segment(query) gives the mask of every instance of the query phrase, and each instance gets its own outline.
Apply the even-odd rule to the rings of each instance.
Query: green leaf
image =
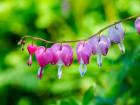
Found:
[[[85,105],[89,105],[90,101],[92,101],[94,97],[94,92],[93,87],[90,87],[85,93],[83,97],[83,100],[82,104]]]
[[[62,100],[60,105],[78,105],[78,103],[73,99],[64,99],[66,100]]]

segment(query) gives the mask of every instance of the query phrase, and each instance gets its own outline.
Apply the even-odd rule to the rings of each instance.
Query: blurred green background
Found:
[[[0,105],[140,105],[140,38],[137,33],[134,27],[134,20],[123,24],[126,34],[124,42],[126,49],[126,54],[121,54],[119,50],[117,45],[112,45],[107,56],[103,58],[103,67],[99,69],[96,62],[96,56],[92,56],[90,60],[90,64],[88,66],[88,70],[84,77],[85,78],[81,78],[78,70],[79,65],[76,59],[76,54],[74,55],[75,57],[73,64],[69,67],[63,67],[63,76],[60,81],[57,77],[57,66],[47,65],[45,70],[42,81],[37,79],[37,71],[39,67],[34,56],[34,61],[32,67],[27,67],[27,61],[29,56],[27,50],[21,52],[21,47],[17,45],[17,43],[21,37],[28,34],[29,35],[40,37],[49,40],[73,40],[86,38],[100,29],[109,24],[117,20],[125,18],[133,15],[140,14],[140,0],[0,0]],[[46,45],[39,41],[35,41],[36,44],[41,45]],[[75,49],[76,43],[72,44],[75,54]],[[31,43],[33,41],[29,39],[27,43]],[[107,34],[106,30],[104,34]],[[27,45],[26,43],[25,50]]]

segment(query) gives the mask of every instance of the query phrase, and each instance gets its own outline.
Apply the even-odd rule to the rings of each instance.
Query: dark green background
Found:
[[[40,37],[49,40],[73,40],[87,38],[92,34],[96,32],[105,26],[116,21],[133,15],[140,14],[140,0],[1,0],[0,3],[0,105],[140,105],[140,37],[136,31],[134,27],[134,20],[128,22],[123,24],[126,34],[124,42],[126,49],[126,53],[122,55],[119,50],[117,45],[112,45],[107,56],[103,58],[103,65],[101,69],[98,68],[96,61],[96,56],[92,56],[90,60],[90,64],[88,66],[88,70],[84,77],[85,78],[81,78],[78,70],[79,65],[77,62],[75,51],[76,43],[72,44],[74,52],[74,60],[73,64],[69,67],[63,67],[63,76],[61,80],[58,80],[57,75],[57,66],[47,65],[42,80],[37,80],[37,71],[39,66],[35,60],[35,57],[32,67],[27,67],[27,61],[29,56],[26,49],[27,44],[33,41],[29,39],[26,44],[24,53],[21,51],[21,47],[17,45],[17,43],[21,37],[28,34],[29,35]],[[45,45],[44,43],[39,41],[35,41],[36,44],[41,45]],[[106,34],[107,30],[103,33]],[[47,45],[48,48],[51,45]]]

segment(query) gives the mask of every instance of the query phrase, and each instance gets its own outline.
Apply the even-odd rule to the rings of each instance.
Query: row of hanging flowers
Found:
[[[30,38],[43,41],[47,43],[52,43],[52,46],[49,48],[47,48],[43,46],[38,46],[32,43],[27,46],[27,49],[30,55],[28,62],[28,65],[31,66],[32,64],[32,56],[35,55],[37,61],[40,67],[38,71],[38,78],[41,79],[44,71],[45,66],[49,64],[54,65],[58,65],[58,78],[60,79],[62,76],[62,67],[65,66],[70,66],[73,62],[73,50],[71,46],[67,43],[76,42],[77,42],[76,53],[78,62],[80,66],[79,65],[79,70],[81,77],[83,77],[87,70],[87,64],[89,64],[89,60],[91,56],[97,54],[97,63],[99,67],[99,69],[102,65],[102,56],[106,56],[110,47],[112,43],[118,44],[120,50],[123,54],[125,52],[125,48],[123,42],[125,34],[122,24],[123,21],[127,21],[137,17],[138,16],[133,16],[114,23],[102,29],[98,32],[90,37],[84,40],[65,41],[57,42],[50,41],[35,37],[29,36],[25,36],[22,38],[21,39],[19,43],[20,44],[23,46],[25,44],[25,40],[26,38]],[[140,17],[138,17],[135,21],[135,27],[139,34],[140,34]],[[102,31],[106,30],[107,28],[108,30],[108,35],[101,34]]]

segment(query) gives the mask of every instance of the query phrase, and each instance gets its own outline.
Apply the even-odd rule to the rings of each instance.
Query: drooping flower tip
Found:
[[[31,66],[32,64],[32,55],[30,55],[29,58],[28,63],[27,61],[28,66]]]
[[[37,49],[37,46],[33,44],[29,44],[27,47],[28,51],[30,55],[29,59],[27,64],[29,65],[27,66],[31,66],[32,64],[32,57]]]
[[[140,36],[140,15],[135,21],[135,27],[137,31],[139,34]]]

